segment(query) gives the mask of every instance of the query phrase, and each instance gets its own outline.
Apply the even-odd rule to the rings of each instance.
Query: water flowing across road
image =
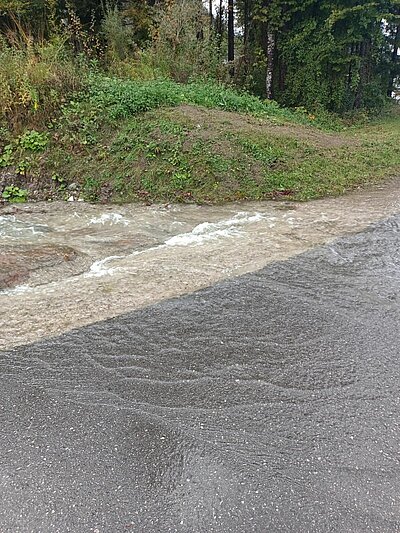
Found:
[[[400,212],[398,188],[393,183],[386,188],[304,205],[249,204],[216,208],[103,208],[87,206],[53,207],[6,215],[5,241],[13,231],[27,239],[23,246],[59,246],[76,266],[65,271],[59,247],[51,257],[58,267],[51,275],[46,257],[35,248],[36,269],[24,285],[5,290],[1,298],[6,344],[10,345],[75,326],[74,330],[28,345],[0,351],[0,529],[1,533],[60,532],[120,533],[133,530],[145,533],[400,532],[400,327]],[[84,327],[76,326],[137,307],[143,307]],[[211,286],[169,301],[165,297],[191,291],[219,280]]]
[[[272,262],[286,259],[313,247],[331,241],[339,235],[357,232],[373,222],[400,211],[399,179],[381,186],[355,192],[344,197],[305,203],[243,203],[220,206],[98,206],[79,203],[30,204],[25,206],[3,208],[0,212],[0,239],[5,275],[0,293],[0,349],[30,342],[154,303],[200,289],[221,280],[259,269]]]

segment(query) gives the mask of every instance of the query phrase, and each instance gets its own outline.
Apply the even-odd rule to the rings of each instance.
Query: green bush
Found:
[[[86,113],[96,113],[100,116],[105,112],[108,117],[112,119],[126,118],[130,116],[164,106],[175,106],[184,103],[230,111],[248,113],[259,116],[275,117],[305,123],[310,122],[308,116],[303,113],[297,113],[281,107],[274,101],[263,101],[256,97],[247,93],[240,93],[233,89],[212,81],[193,82],[188,84],[180,84],[170,80],[152,80],[140,81],[112,78],[99,75],[92,75],[87,91],[78,98],[78,109],[76,109],[76,102],[73,103],[74,111],[78,116],[82,109],[86,109]]]
[[[34,130],[25,132],[20,138],[19,143],[21,147],[32,152],[39,152],[43,151],[46,147],[48,143],[48,137],[45,133],[40,133]]]
[[[182,91],[186,102],[192,104],[200,105],[204,107],[222,109],[228,111],[250,113],[254,115],[263,115],[287,117],[293,117],[293,113],[281,107],[273,101],[263,101],[257,97],[245,92],[239,92],[234,89],[212,81],[207,81],[203,82],[193,82],[183,87]]]
[[[171,81],[165,80],[158,80],[143,82],[138,82],[131,80],[123,80],[116,78],[111,78],[100,76],[93,76],[87,93],[82,97],[82,102],[88,104],[91,109],[95,108],[101,112],[106,112],[110,118],[115,119],[126,118],[133,115],[163,106],[176,106],[182,101],[181,90],[179,85]]]
[[[10,185],[5,187],[3,192],[2,194],[2,198],[10,202],[11,203],[22,203],[26,202],[28,195],[28,191],[26,190],[13,185]]]

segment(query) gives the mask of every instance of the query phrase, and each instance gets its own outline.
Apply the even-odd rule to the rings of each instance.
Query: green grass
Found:
[[[87,89],[64,106],[60,117],[52,123],[49,130],[37,136],[31,129],[10,141],[9,134],[3,134],[5,147],[0,155],[0,166],[20,169],[19,181],[7,184],[26,188],[25,182],[41,180],[43,194],[39,198],[53,197],[66,198],[71,194],[69,187],[73,183],[74,194],[90,201],[111,201],[182,202],[215,203],[244,199],[258,200],[276,198],[302,200],[340,194],[357,186],[400,173],[400,122],[398,109],[382,119],[347,128],[335,119],[326,127],[327,116],[310,117],[303,111],[291,111],[211,82],[182,85],[166,80],[143,82],[126,81],[97,75],[92,77]]]
[[[90,108],[92,112],[105,113],[110,120],[117,120],[131,117],[139,113],[167,106],[176,106],[180,104],[192,104],[214,109],[251,114],[253,116],[274,118],[280,121],[289,121],[304,124],[312,124],[318,126],[318,119],[303,110],[295,111],[280,107],[275,101],[263,101],[248,93],[235,90],[213,81],[192,82],[184,85],[170,80],[154,80],[142,81],[105,77],[107,76],[97,74],[91,76],[87,89],[72,104],[71,109],[86,114]],[[331,125],[337,128],[340,121],[331,117]]]
[[[46,166],[62,172],[67,182],[82,181],[82,193],[86,199],[94,201],[104,199],[105,190],[113,201],[185,202],[214,203],[243,199],[288,198],[302,200],[340,194],[356,186],[399,172],[400,161],[396,147],[400,140],[399,122],[376,124],[363,129],[353,129],[341,134],[340,143],[324,146],[301,137],[302,129],[297,126],[290,135],[280,133],[266,121],[260,125],[257,121],[245,124],[240,131],[226,124],[226,116],[221,117],[211,111],[207,114],[208,122],[200,125],[187,113],[178,108],[154,110],[142,115],[121,120],[117,131],[109,126],[97,130],[97,142],[90,145],[78,145],[75,140],[68,146],[54,146],[47,155]]]

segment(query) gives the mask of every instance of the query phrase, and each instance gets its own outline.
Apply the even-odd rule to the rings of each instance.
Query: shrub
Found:
[[[0,122],[4,120],[13,131],[28,127],[42,127],[58,112],[63,102],[65,102],[69,94],[82,88],[87,75],[87,68],[85,64],[74,60],[68,51],[63,40],[58,37],[45,44],[36,44],[29,42],[19,47],[9,46],[4,39],[0,40],[0,100],[2,104],[0,110]]]
[[[141,112],[147,111],[162,106],[174,106],[179,104],[182,99],[180,86],[172,81],[164,80],[157,80],[145,82],[138,82],[131,80],[123,80],[115,78],[110,78],[102,76],[93,76],[87,93],[84,98],[83,102],[88,102],[91,108],[95,108],[100,111],[104,111],[113,119],[125,118]]]
[[[97,122],[107,117],[112,120],[131,117],[136,114],[164,106],[176,106],[182,103],[192,104],[229,111],[248,113],[262,117],[275,117],[281,120],[289,120],[303,124],[312,123],[318,126],[319,120],[307,113],[292,111],[282,107],[273,101],[264,101],[246,92],[241,92],[214,81],[208,81],[192,82],[188,84],[180,84],[168,79],[161,79],[141,81],[113,78],[98,74],[93,74],[90,78],[86,91],[77,97],[77,101],[72,102],[65,110],[65,115],[75,115],[81,122],[87,119]]]
[[[2,198],[12,203],[22,203],[26,202],[28,195],[28,191],[24,189],[20,189],[19,187],[12,185],[5,187],[3,192],[2,194]]]
[[[203,7],[201,0],[176,0],[169,9],[161,9],[159,12],[157,28],[152,44],[147,52],[152,62],[154,69],[178,82],[185,83],[191,78],[216,77],[218,70],[222,67],[218,51],[217,41],[210,32],[207,14]]]
[[[124,24],[122,15],[116,6],[113,8],[107,5],[106,13],[101,25],[102,32],[106,42],[106,53],[105,51],[106,61],[111,65],[125,60],[130,56],[132,56],[133,49],[134,47],[132,30]]]
[[[43,151],[46,147],[48,142],[48,138],[46,134],[40,133],[34,130],[32,130],[24,133],[19,139],[19,143],[23,149],[28,150],[32,152],[39,152]]]

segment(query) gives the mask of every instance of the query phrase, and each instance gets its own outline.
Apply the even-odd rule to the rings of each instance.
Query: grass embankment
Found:
[[[312,116],[300,110],[296,112],[283,109],[274,103],[265,103],[252,96],[239,94],[211,83],[180,85],[169,81],[132,82],[96,76],[91,78],[85,90],[64,106],[61,116],[39,135],[28,133],[8,142],[0,159],[3,170],[3,187],[12,185],[28,190],[28,198],[80,197],[90,201],[209,202],[219,202],[243,199],[287,198],[301,200],[340,194],[359,185],[400,173],[400,115],[394,107],[389,116],[357,126],[347,127],[337,121],[331,124],[326,117]]]

